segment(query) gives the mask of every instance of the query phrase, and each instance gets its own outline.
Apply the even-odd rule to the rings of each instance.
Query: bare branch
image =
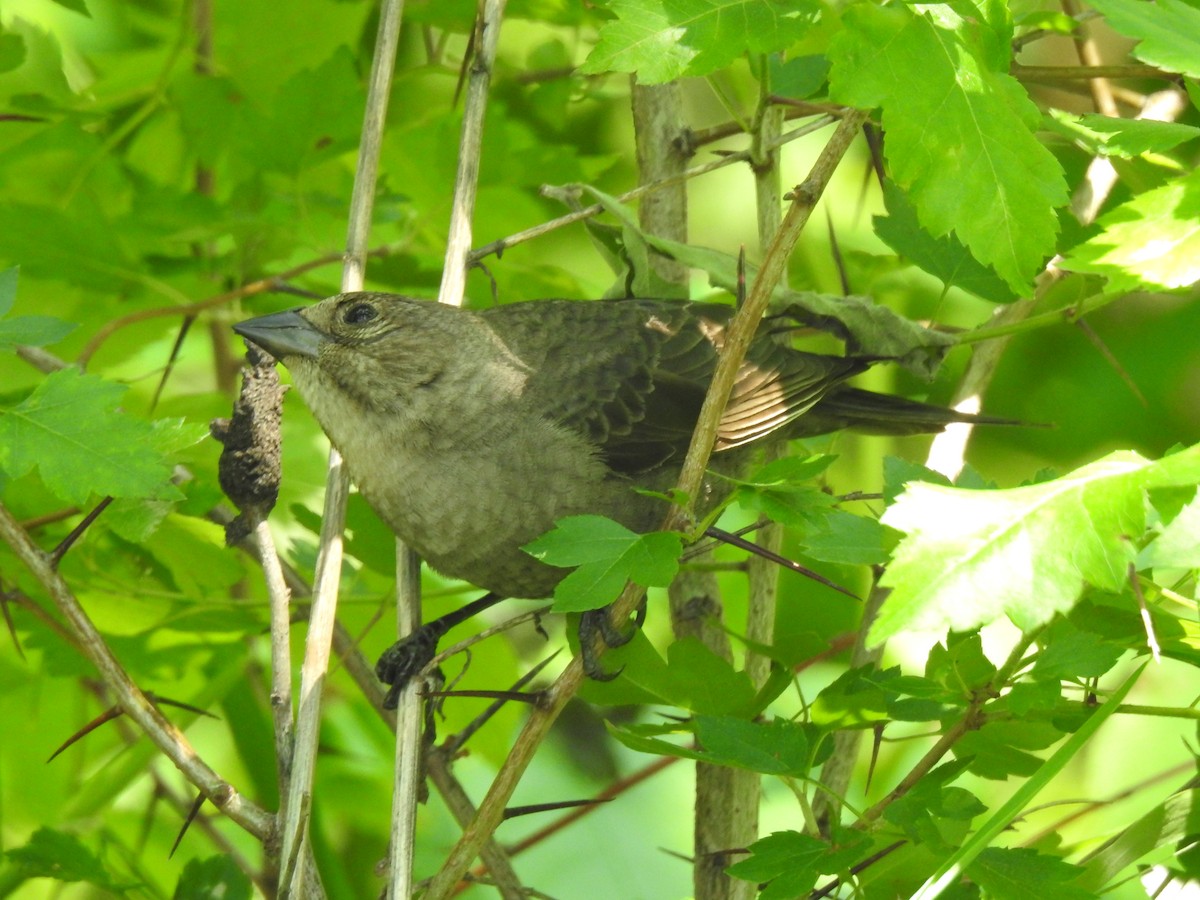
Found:
[[[290,860],[301,858],[297,850],[307,842],[307,819],[303,812],[310,807],[319,731],[321,693],[327,671],[334,628],[342,553],[342,536],[349,482],[339,453],[331,449],[311,612],[301,679],[291,786],[280,813],[283,821],[281,855],[287,866]],[[342,283],[342,291],[360,290],[363,285],[369,233],[377,178],[378,161],[399,37],[403,0],[386,0],[381,11],[367,99],[349,219]],[[286,895],[306,899],[311,886],[307,864],[280,878]]]
[[[0,536],[42,586],[71,627],[83,653],[96,667],[123,710],[149,737],[191,783],[201,790],[215,806],[257,838],[266,839],[272,831],[274,823],[271,815],[245,798],[206,764],[179,729],[166,719],[137,686],[114,656],[66,583],[52,565],[50,557],[32,542],[5,506],[0,505]]]

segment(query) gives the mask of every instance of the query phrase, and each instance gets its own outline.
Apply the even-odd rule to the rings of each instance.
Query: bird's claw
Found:
[[[438,642],[441,636],[440,631],[423,626],[391,646],[381,655],[375,667],[375,673],[380,680],[390,686],[382,704],[384,709],[396,709],[400,693],[410,680],[421,672],[435,656]]]
[[[624,646],[632,640],[637,630],[641,628],[646,616],[646,604],[644,599],[635,611],[633,629],[623,630],[613,625],[609,613],[609,607],[586,611],[581,614],[579,630],[581,661],[585,674],[593,680],[604,682],[612,681],[620,675],[625,666],[618,667],[614,672],[604,668],[596,648],[597,642],[607,649]]]

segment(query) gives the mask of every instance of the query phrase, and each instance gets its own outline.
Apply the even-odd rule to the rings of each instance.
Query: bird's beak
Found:
[[[235,324],[233,330],[261,347],[277,359],[282,360],[289,356],[298,356],[313,359],[317,359],[319,347],[328,339],[324,334],[299,313],[298,308],[259,317]]]

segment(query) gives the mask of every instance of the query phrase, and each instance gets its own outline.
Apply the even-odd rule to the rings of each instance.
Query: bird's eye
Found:
[[[378,314],[377,310],[371,305],[367,303],[358,303],[346,308],[342,314],[343,323],[350,325],[359,325],[364,324],[376,318]]]

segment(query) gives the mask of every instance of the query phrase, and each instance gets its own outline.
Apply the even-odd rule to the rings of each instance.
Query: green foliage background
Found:
[[[1198,116],[1193,105],[1162,128],[1097,117],[1083,82],[1020,82],[1009,58],[1012,33],[1063,29],[1063,12],[1029,3],[947,3],[926,10],[862,3],[612,0],[606,4],[511,0],[486,125],[474,237],[478,247],[567,212],[540,187],[584,183],[613,196],[637,184],[625,72],[649,83],[680,78],[693,131],[751,120],[760,94],[878,109],[890,182],[880,189],[861,141],[841,168],[790,264],[796,290],[866,295],[905,317],[965,330],[984,326],[998,302],[1029,296],[1048,257],[1062,253],[1068,275],[1043,291],[1003,357],[986,398],[987,411],[1053,427],[982,430],[973,436],[965,487],[1032,485],[1021,494],[914,489],[893,505],[929,440],[838,436],[804,448],[837,456],[783,487],[767,476],[741,490],[742,511],[796,512],[785,550],[863,594],[874,563],[892,554],[894,599],[877,626],[894,640],[882,672],[846,672],[844,653],[804,668],[762,721],[750,683],[727,665],[671,638],[663,599],[654,596],[646,634],[624,656],[628,676],[572,708],[522,784],[517,804],[589,796],[658,753],[679,754],[658,711],[688,711],[705,760],[768,772],[761,844],[740,871],[778,897],[801,895],[901,836],[909,845],[868,871],[864,896],[909,895],[1029,778],[1050,784],[1036,802],[1132,794],[1057,830],[1062,811],[1033,812],[977,856],[955,896],[1019,896],[1028,883],[1063,882],[1062,896],[1094,896],[1110,880],[1069,867],[1106,837],[1164,803],[1186,774],[1141,783],[1190,760],[1195,747],[1195,569],[1200,567],[1195,448],[1200,439]],[[241,352],[229,323],[303,302],[255,283],[335,294],[377,11],[365,1],[4,0],[0,8],[0,277],[0,499],[43,549],[52,549],[102,496],[117,498],[62,560],[61,572],[140,687],[219,715],[169,710],[207,761],[258,804],[277,807],[261,575],[206,516],[222,502],[208,420],[228,414]],[[0,897],[207,896],[213,884],[245,897],[261,848],[230,822],[209,814],[167,855],[194,791],[122,720],[106,726],[47,764],[44,759],[110,702],[32,574],[3,546],[0,575],[12,637],[0,641]],[[456,90],[475,4],[408,0],[383,152],[368,277],[373,288],[433,297],[439,284],[462,113]],[[660,851],[691,852],[690,776],[681,762],[518,858],[522,877],[556,897],[688,897],[689,867]],[[331,896],[374,896],[388,831],[392,735],[340,667],[330,681],[312,834]],[[930,742],[889,740],[944,729],[1000,684],[992,716],[869,831],[838,834],[834,850],[805,830],[795,795],[834,729],[890,722],[869,788],[861,771],[848,799],[868,809],[908,772]],[[468,276],[472,303],[605,295],[615,275],[579,224],[511,248]],[[1200,9],[1185,0],[1095,0],[1106,58],[1136,60],[1177,74],[1194,103],[1200,71]],[[285,410],[285,486],[272,522],[291,563],[311,576],[325,459],[323,437],[296,396]],[[390,643],[391,536],[354,501],[340,617],[370,659]],[[797,666],[858,625],[859,608],[833,592],[784,574],[773,658]],[[753,182],[736,165],[691,183],[691,244],[757,258]],[[1144,715],[1116,714],[1064,771],[1046,762],[1087,719],[1081,700],[1098,690],[1100,704],[1143,663],[1147,644],[1123,565],[1139,568],[1165,659],[1146,668],[1128,698]],[[461,687],[504,688],[548,649],[530,629],[477,646]],[[978,538],[994,567],[964,569],[978,596],[920,597],[954,550],[916,537],[941,526],[948,544]],[[523,713],[507,708],[478,735],[456,770],[477,797],[504,756]],[[1080,226],[1064,205],[1101,147],[1119,175],[1099,225]],[[876,367],[862,384],[947,403],[968,356],[956,349],[930,384],[897,367]],[[435,871],[458,832],[436,800],[422,810],[418,872]],[[1007,556],[990,523],[1008,513],[1018,538],[1038,537],[1039,565],[1059,577],[1030,596],[1027,551]],[[1015,632],[1002,623],[978,636],[970,630],[1006,615],[1031,630],[1056,611],[1028,666],[1002,669]],[[1145,457],[1119,484],[1087,470],[1073,491],[1053,481],[1118,450]],[[1027,44],[1019,63],[1077,65],[1070,40],[1063,35]],[[826,139],[822,132],[784,148],[785,186],[802,178]],[[1175,859],[1164,829],[1127,862],[1163,861],[1195,879],[1195,856]],[[454,607],[468,589],[427,576],[427,618]],[[818,490],[885,492],[885,501],[827,510]],[[731,630],[745,622],[744,580],[723,574]],[[464,699],[446,705],[442,734],[464,727],[481,707]],[[736,133],[699,145],[695,163],[747,145]],[[46,373],[30,344],[85,368]],[[720,276],[695,273],[692,296],[713,296]],[[1074,552],[1093,527],[1105,533],[1085,561]],[[542,822],[517,819],[499,834],[513,841]],[[211,23],[211,50],[198,49],[197,18]],[[622,723],[614,742],[598,722],[597,711]],[[1146,896],[1135,879],[1107,895]],[[1149,93],[1163,81],[1120,82]]]

